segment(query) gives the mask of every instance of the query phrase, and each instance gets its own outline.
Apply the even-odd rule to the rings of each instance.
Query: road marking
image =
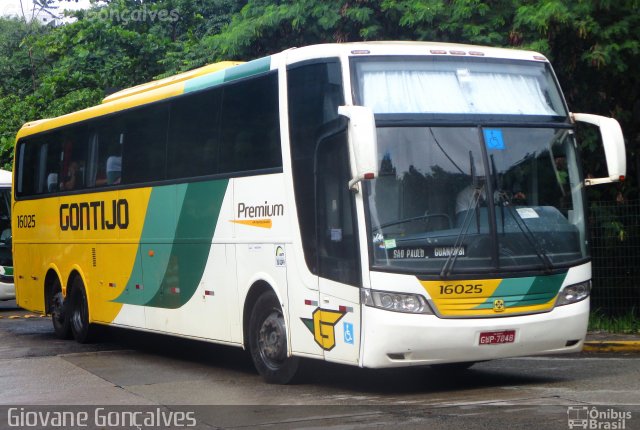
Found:
[[[0,319],[4,319],[5,318],[13,320],[20,319],[44,318],[48,318],[50,316],[46,315],[26,314],[24,315],[12,315],[4,316],[0,315]]]

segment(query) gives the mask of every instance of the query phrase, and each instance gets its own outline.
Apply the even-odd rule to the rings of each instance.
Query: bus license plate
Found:
[[[515,330],[502,330],[504,331],[480,332],[479,343],[481,345],[502,344],[509,343],[513,343],[515,340]]]

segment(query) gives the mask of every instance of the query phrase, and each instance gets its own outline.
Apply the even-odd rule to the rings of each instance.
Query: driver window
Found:
[[[353,196],[348,186],[350,175],[348,152],[347,134],[343,131],[322,141],[318,146],[316,158],[316,170],[317,174],[316,197],[318,260],[319,276],[332,280],[356,286],[360,284],[360,274],[358,268],[358,256],[357,233],[355,225],[355,210]]]

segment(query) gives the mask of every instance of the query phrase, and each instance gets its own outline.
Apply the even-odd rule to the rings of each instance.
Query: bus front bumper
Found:
[[[586,334],[589,314],[589,298],[577,303],[558,307],[549,312],[531,315],[494,318],[442,319],[432,315],[419,315],[391,312],[366,306],[362,306],[363,326],[363,345],[361,357],[361,366],[372,368],[395,367],[444,363],[482,361],[510,357],[545,354],[581,352]],[[480,344],[481,333],[496,332],[515,331],[514,342],[497,344]]]

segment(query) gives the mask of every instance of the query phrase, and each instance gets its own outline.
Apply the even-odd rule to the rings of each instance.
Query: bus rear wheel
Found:
[[[257,300],[253,308],[249,324],[249,348],[255,367],[266,382],[276,384],[287,384],[293,380],[299,367],[299,357],[288,357],[287,336],[285,321],[277,296],[270,290],[262,294]]]
[[[76,277],[72,283],[72,289],[70,295],[70,321],[71,331],[76,341],[80,343],[87,343],[91,341],[93,332],[93,328],[89,321],[89,315],[88,304],[85,287],[80,277]]]
[[[60,281],[56,278],[51,288],[49,310],[51,315],[55,336],[61,339],[70,339],[72,336],[68,307],[68,301],[66,301],[61,289]]]

